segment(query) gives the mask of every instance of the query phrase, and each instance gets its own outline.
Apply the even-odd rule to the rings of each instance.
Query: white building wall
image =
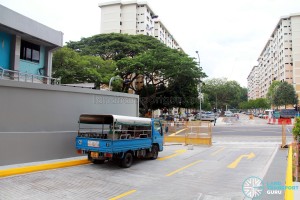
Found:
[[[120,33],[121,29],[120,21],[121,17],[120,18],[121,13],[121,9],[120,4],[116,4],[108,7],[102,7],[101,12],[101,33]]]
[[[258,60],[258,84],[257,91],[259,98],[265,98],[267,93],[270,86],[274,80],[281,81],[285,81],[289,83],[294,85],[297,93],[300,97],[300,14],[293,14],[289,16],[282,17],[277,24],[269,40],[266,44]],[[248,83],[248,91],[253,91],[255,86],[256,85]],[[251,71],[248,77],[254,72]]]
[[[121,25],[120,27],[121,31],[120,33],[132,34],[136,34],[137,18],[137,9],[135,4],[131,4],[127,5],[122,5],[121,8]]]
[[[259,70],[258,66],[254,66],[251,71],[247,79],[248,87],[248,98],[249,100],[252,99],[260,98],[259,93],[258,83],[259,79]]]
[[[147,3],[138,3],[134,1],[122,3],[121,1],[113,1],[115,2],[100,3],[99,6],[101,9],[101,29],[100,33],[123,33],[135,35],[136,34],[140,34],[152,36],[156,38],[169,47],[175,49],[181,49],[178,43],[174,38],[172,34],[166,28],[161,21],[157,21],[157,19],[151,17],[155,16],[155,14],[152,10]]]
[[[299,98],[300,96],[300,15],[293,17],[291,17],[291,24],[292,34],[291,38],[292,42],[291,44],[292,50],[292,61],[291,61],[294,71],[293,70],[293,75],[295,86],[296,91],[298,95]]]

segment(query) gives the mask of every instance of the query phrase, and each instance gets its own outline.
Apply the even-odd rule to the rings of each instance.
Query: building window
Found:
[[[20,59],[27,60],[33,62],[39,63],[40,59],[40,46],[23,40],[21,42]]]

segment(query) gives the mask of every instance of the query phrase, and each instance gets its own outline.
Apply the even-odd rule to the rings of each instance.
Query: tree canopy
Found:
[[[95,83],[99,84],[104,83],[108,83],[110,78],[110,77],[114,76],[116,70],[116,66],[114,62],[110,61],[105,61],[99,57],[92,56],[88,55],[81,55],[73,50],[67,47],[63,47],[54,53],[53,62],[53,77],[59,78],[60,76],[62,84],[73,83]]]
[[[281,83],[280,81],[273,81],[269,88],[268,87],[267,98],[270,104],[273,104],[273,100],[275,96],[274,97],[275,93],[275,92],[278,87]]]
[[[131,35],[125,34],[111,33],[109,34],[100,34],[92,36],[87,38],[83,38],[79,41],[73,41],[67,42],[67,46],[72,49],[76,50],[78,52],[83,55],[87,55],[98,56],[105,60],[112,60],[116,61],[125,58],[132,58],[137,55],[145,52],[151,49],[155,49],[159,46],[164,46],[160,41],[150,36],[140,35]]]
[[[103,34],[97,35],[87,38],[83,38],[79,41],[70,41],[62,51],[55,54],[53,65],[54,77],[62,77],[63,83],[78,82],[91,82],[108,83],[110,78],[117,75],[124,82],[119,82],[120,91],[125,92],[133,90],[135,94],[140,95],[140,103],[141,113],[146,113],[148,110],[177,107],[190,108],[199,106],[197,86],[201,78],[206,78],[205,74],[201,69],[197,67],[197,62],[186,54],[175,49],[170,49],[155,38],[143,35],[132,35],[111,33],[113,34]]]
[[[259,99],[252,100],[252,99],[248,101],[244,101],[239,104],[239,108],[242,109],[265,109],[270,108],[270,105],[267,99],[265,98],[257,98]]]
[[[285,107],[290,104],[293,105],[298,103],[298,98],[296,94],[296,92],[293,86],[290,84],[286,82],[281,82],[278,86],[274,93],[273,101],[272,103],[276,106],[285,106]]]
[[[221,108],[225,109],[226,105],[229,108],[238,108],[239,103],[246,100],[247,98],[247,90],[246,88],[242,88],[236,81],[229,81],[225,78],[214,78],[205,81],[205,85],[203,85],[202,91],[209,96],[208,97],[208,98],[212,105],[216,108]]]

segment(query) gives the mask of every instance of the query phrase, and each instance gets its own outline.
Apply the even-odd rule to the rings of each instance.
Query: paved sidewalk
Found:
[[[267,200],[283,200],[284,198],[284,192],[286,191],[278,191],[277,193],[281,192],[279,193],[281,194],[270,194],[272,193],[276,193],[275,190],[268,190],[267,185],[276,186],[275,182],[279,184],[285,185],[286,176],[287,158],[288,152],[288,148],[284,149],[279,148],[266,174],[263,178],[264,186],[264,190],[263,194],[262,199]]]

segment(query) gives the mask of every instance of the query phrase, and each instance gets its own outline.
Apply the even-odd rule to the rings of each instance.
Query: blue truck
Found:
[[[144,118],[127,116],[117,115],[107,115],[81,114],[79,120],[79,126],[78,135],[76,138],[76,149],[79,154],[87,154],[89,160],[96,164],[101,164],[107,161],[115,161],[122,167],[127,168],[131,166],[134,158],[143,158],[156,159],[158,156],[158,152],[163,150],[163,129],[160,120],[156,119]]]

